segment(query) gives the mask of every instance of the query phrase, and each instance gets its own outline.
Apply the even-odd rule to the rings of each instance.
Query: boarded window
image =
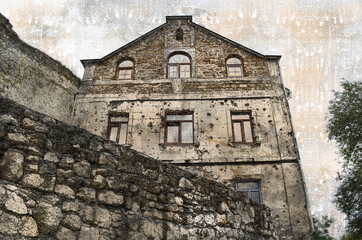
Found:
[[[126,144],[127,140],[128,122],[128,116],[124,115],[125,116],[110,116],[109,118],[108,135],[108,139],[114,141],[119,144]]]
[[[231,115],[232,126],[233,136],[233,142],[236,143],[243,143],[247,144],[248,143],[254,143],[253,131],[251,121],[251,113],[249,112],[232,112]]]
[[[242,63],[240,59],[236,58],[230,58],[226,61],[227,73],[228,77],[241,77],[243,76],[243,72]]]
[[[194,140],[193,121],[193,114],[191,113],[181,113],[179,114],[167,114],[166,116],[165,139],[165,143],[170,144],[193,144]]]
[[[260,181],[258,180],[252,180],[248,181],[241,181],[236,183],[236,191],[242,192],[244,195],[248,197],[252,200],[258,203],[260,203],[262,202],[260,185]]]
[[[117,69],[117,79],[132,79],[133,77],[134,66],[133,62],[129,60],[126,60],[119,63]]]

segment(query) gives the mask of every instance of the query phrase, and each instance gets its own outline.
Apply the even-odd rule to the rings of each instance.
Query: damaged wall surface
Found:
[[[85,71],[75,109],[74,124],[86,129],[100,136],[107,137],[151,156],[156,159],[174,164],[205,177],[222,182],[271,207],[272,213],[277,219],[277,228],[284,239],[306,239],[310,236],[311,226],[306,195],[298,151],[293,131],[285,92],[278,63],[281,56],[266,56],[238,44],[192,22],[191,16],[167,17],[166,23],[100,59],[82,60]],[[175,55],[184,55],[183,63],[171,62]],[[125,68],[120,65],[127,61],[129,65]],[[249,189],[246,185],[253,185],[255,189]],[[229,59],[233,59],[234,63],[229,65]]]
[[[7,99],[0,97],[0,188],[0,238],[9,239],[74,239],[87,240],[110,239],[258,239],[282,239],[276,232],[275,221],[268,207],[251,201],[233,189],[208,179],[199,177],[170,164],[163,163],[81,129],[36,112]]]
[[[16,33],[12,30],[12,26],[8,20],[0,12],[0,95],[13,100],[31,108],[66,122],[70,123],[73,112],[74,100],[74,96],[78,91],[80,79],[74,75],[71,71],[60,63],[39,50],[30,46],[21,40]]]

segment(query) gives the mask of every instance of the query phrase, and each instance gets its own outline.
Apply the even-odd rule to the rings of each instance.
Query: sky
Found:
[[[358,0],[153,0],[145,1],[129,0],[0,0],[0,12],[7,17],[22,40],[46,53],[61,62],[81,78],[84,71],[79,59],[100,58],[149,31],[164,23],[167,15],[192,15],[194,22],[258,52],[267,55],[283,55],[280,63],[284,85],[292,91],[292,97],[289,102],[295,132],[301,157],[301,163],[305,179],[311,212],[318,217],[327,215],[336,219],[329,232],[335,237],[341,236],[345,226],[344,215],[337,211],[332,201],[338,183],[334,180],[340,168],[338,152],[333,141],[329,141],[325,126],[329,100],[333,99],[333,90],[340,90],[340,82],[344,79],[354,81],[361,81],[362,1]]]

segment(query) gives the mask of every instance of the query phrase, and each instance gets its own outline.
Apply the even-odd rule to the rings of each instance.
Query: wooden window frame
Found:
[[[236,111],[232,111],[230,115],[231,121],[232,130],[233,142],[235,144],[254,145],[255,143],[254,128],[252,120],[252,115],[251,111],[239,111],[241,112]],[[248,122],[249,121],[250,123],[252,140],[251,142],[246,142],[245,135],[244,122]],[[240,123],[241,133],[242,141],[240,142],[235,141],[235,134],[234,123]],[[233,119],[233,115],[247,115],[249,116],[249,120],[243,119]]]
[[[166,73],[167,79],[180,79],[180,66],[183,65],[189,65],[190,67],[190,79],[192,76],[192,60],[188,53],[182,52],[172,52],[167,59],[167,66]],[[169,63],[169,60],[176,55],[183,55],[189,58],[189,63]],[[173,78],[169,77],[169,66],[177,66],[178,77]]]
[[[263,201],[262,200],[261,182],[261,180],[255,179],[245,179],[247,180],[242,180],[236,181],[235,190],[238,192],[247,193],[247,197],[252,201],[253,201],[251,197],[251,193],[254,192],[254,193],[257,192],[259,196],[260,202],[256,202],[262,204]],[[238,189],[238,183],[250,183],[252,182],[256,183],[258,184],[258,188],[244,189]]]
[[[231,55],[225,59],[226,72],[226,76],[232,78],[244,77],[245,75],[244,62],[242,58],[238,55]],[[241,68],[241,76],[229,76],[229,67],[228,69],[229,65],[231,67],[236,67],[236,66]],[[227,64],[227,61],[232,58],[235,58],[240,60],[241,64]]]
[[[165,116],[165,132],[164,141],[165,145],[170,145],[187,146],[194,145],[195,140],[194,137],[195,137],[194,130],[194,113],[192,112],[167,112]],[[182,122],[192,122],[192,143],[182,143]],[[171,122],[175,123],[178,122],[178,142],[170,142],[172,143],[167,142],[168,132],[168,123],[170,123]],[[192,115],[192,120],[167,120],[167,116],[170,115]]]
[[[130,80],[134,79],[134,74],[135,64],[133,59],[127,58],[123,58],[117,62],[116,73],[114,79],[117,80]],[[119,72],[122,70],[131,70],[131,77],[129,78],[119,78]],[[133,67],[119,67],[119,65],[123,62],[125,61],[131,61],[133,63]]]
[[[115,115],[111,114],[108,117],[108,124],[107,135],[107,139],[109,139],[110,141],[111,128],[116,126],[117,128],[117,132],[116,141],[114,141],[118,144],[122,145],[126,145],[127,143],[128,132],[129,115],[127,114],[119,114]],[[125,139],[125,144],[120,144],[119,142],[121,126],[123,124],[127,124],[126,134]],[[128,119],[127,121],[111,121],[112,116],[113,117],[123,117]]]

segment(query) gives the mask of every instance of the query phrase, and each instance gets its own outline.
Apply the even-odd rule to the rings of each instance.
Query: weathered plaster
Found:
[[[120,3],[114,0],[102,1],[62,1],[52,0],[42,1],[0,0],[0,10],[12,23],[22,39],[34,46],[41,49],[70,68],[81,77],[83,69],[78,59],[91,58],[99,58],[165,22],[164,15],[193,15],[194,21],[222,35],[263,53],[282,55],[281,65],[285,86],[292,90],[292,97],[289,101],[307,185],[312,212],[318,216],[325,215],[333,216],[336,220],[331,230],[334,236],[340,235],[344,228],[343,216],[336,211],[332,203],[333,193],[337,185],[334,179],[339,168],[336,151],[333,142],[327,142],[324,119],[329,101],[333,96],[331,91],[339,88],[339,83],[342,77],[349,80],[361,80],[361,46],[361,2],[357,0],[348,1],[344,0],[332,1],[327,0],[311,1],[285,1],[275,0],[271,1],[259,0],[237,1],[233,0],[223,1],[190,1],[186,0],[160,1],[136,1]]]

